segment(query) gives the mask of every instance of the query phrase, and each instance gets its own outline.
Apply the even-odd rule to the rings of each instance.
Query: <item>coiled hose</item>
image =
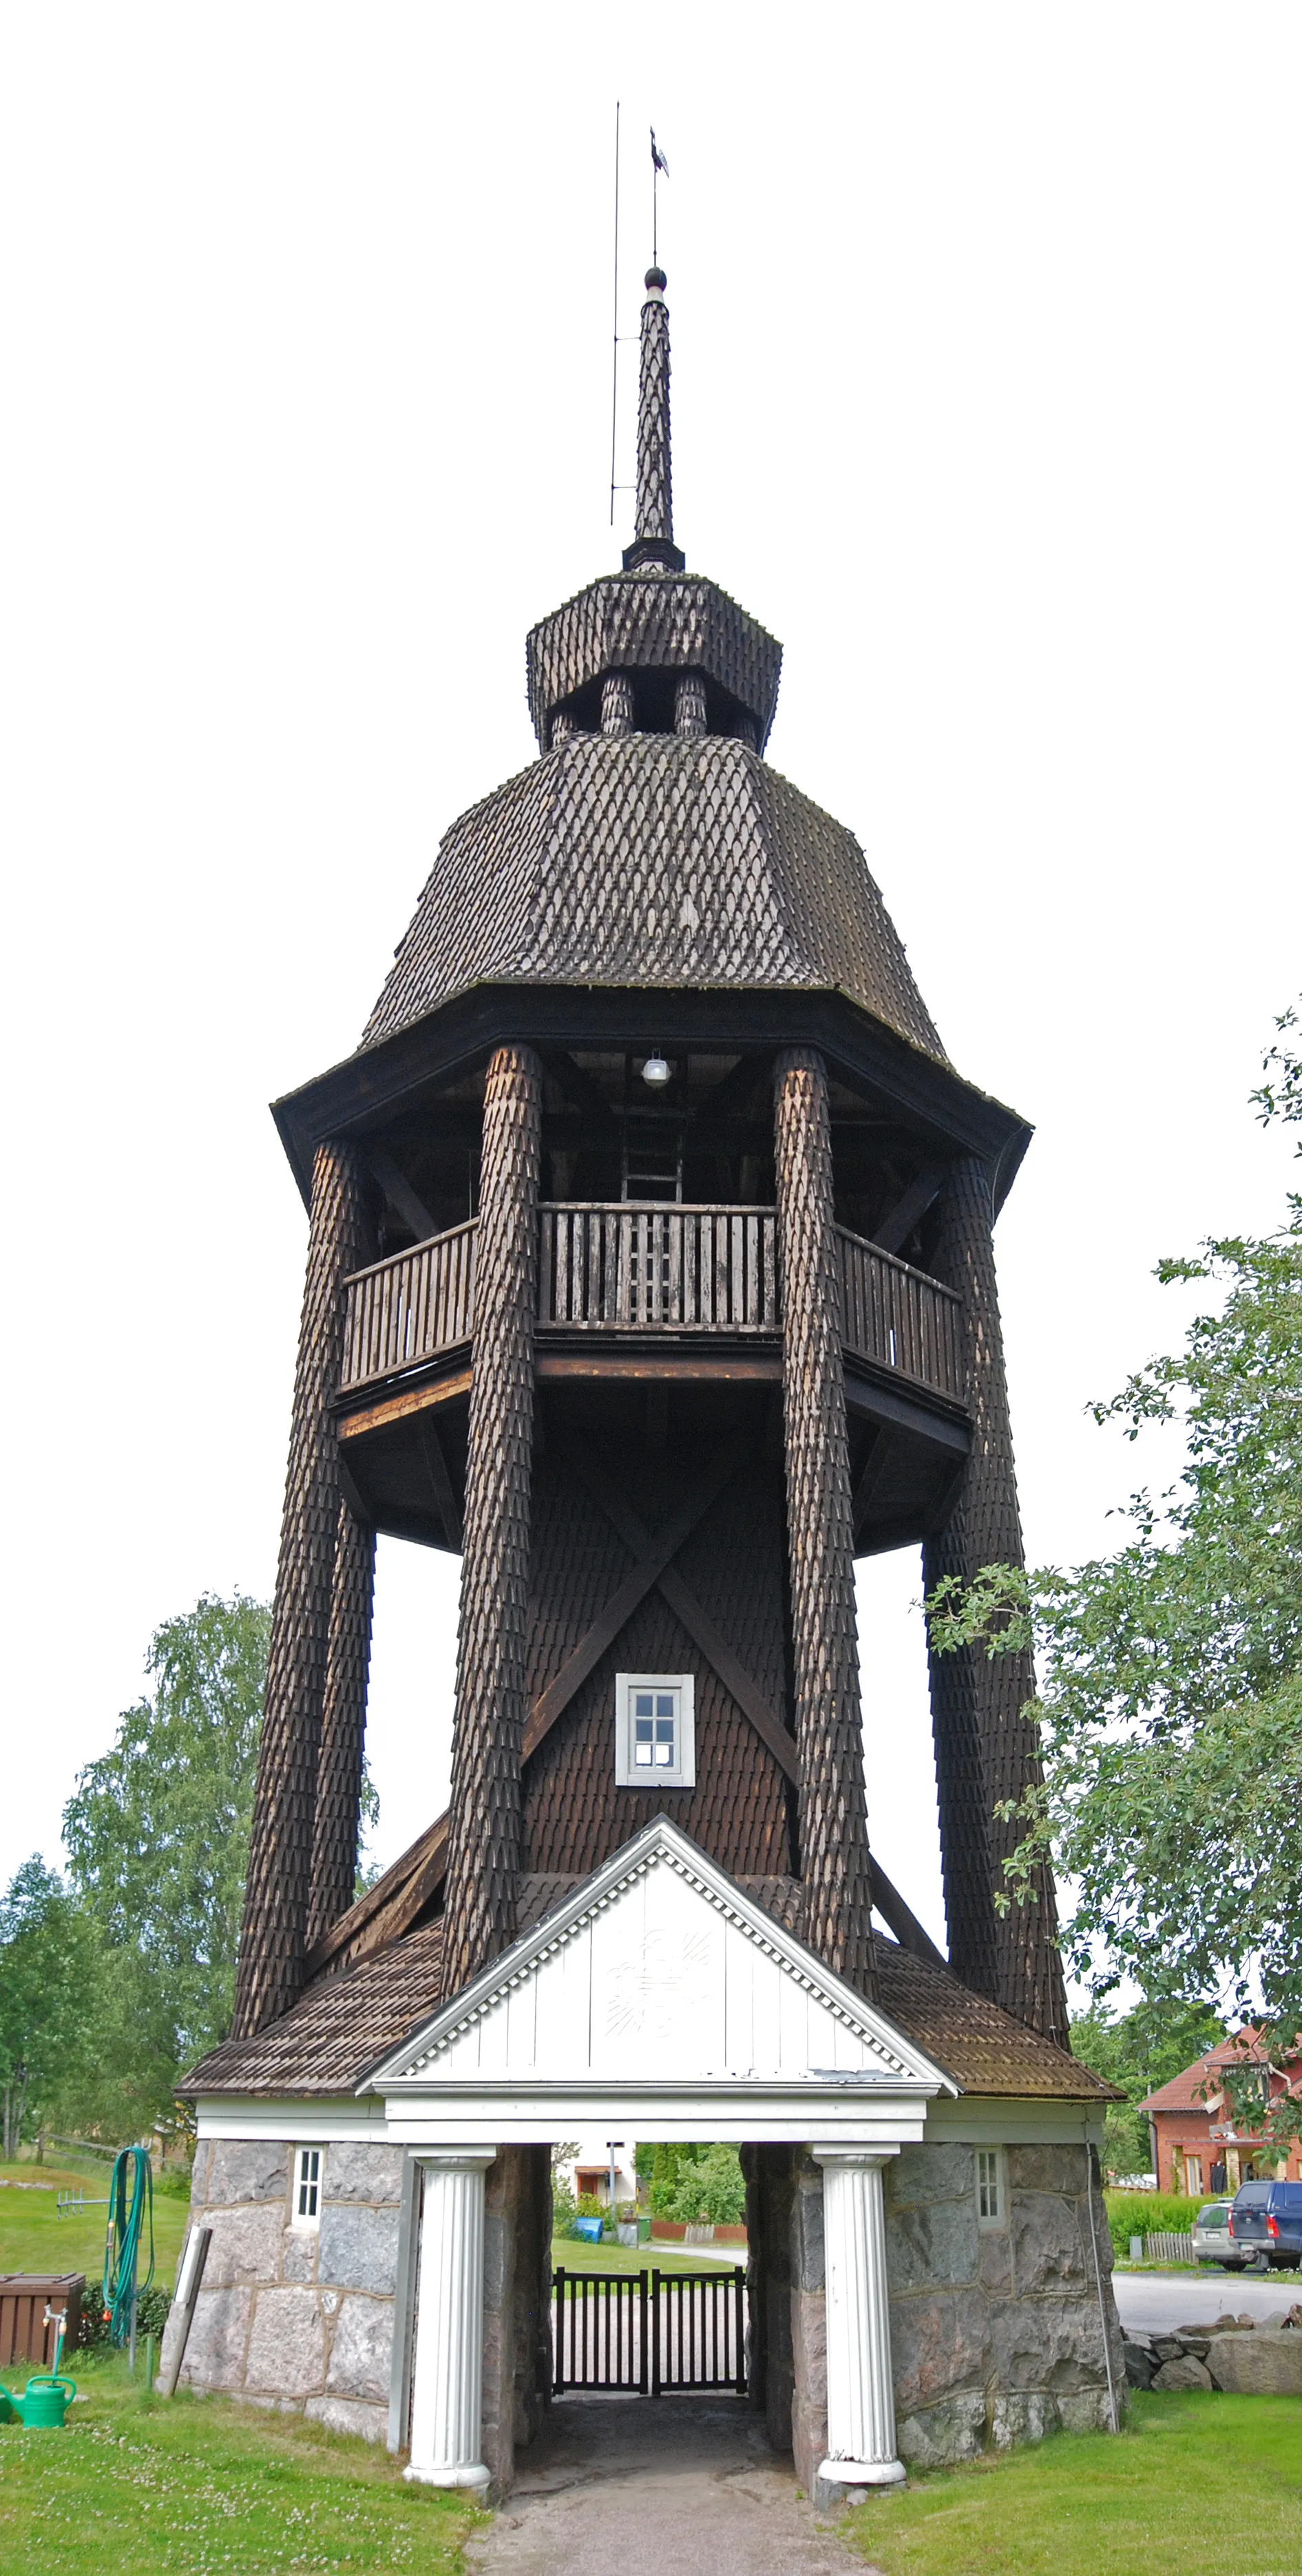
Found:
[[[148,2150],[140,2145],[121,2149],[115,2159],[110,2186],[103,2280],[104,2309],[113,2345],[120,2347],[130,2340],[135,2305],[151,2285],[154,2274],[154,2248],[151,2165]],[[148,2221],[148,2268],[143,2281],[137,2279],[146,2214]]]

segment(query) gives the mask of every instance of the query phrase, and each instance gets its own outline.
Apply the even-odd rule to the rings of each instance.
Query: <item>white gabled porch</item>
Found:
[[[882,2188],[883,2166],[923,2135],[929,2103],[956,2086],[881,2014],[836,1977],[665,1818],[657,1819],[377,2069],[366,2087],[383,2097],[387,2137],[404,2145],[421,2172],[418,2282],[411,2342],[410,2476],[441,2484],[488,2486],[482,2443],[485,2174],[504,2149],[549,2146],[583,2127],[670,2139],[718,2138],[761,2151],[801,2150],[805,2176],[822,2182],[817,2277],[791,2279],[792,2420],[805,2481],[841,2490],[897,2480]],[[823,2314],[817,2334],[802,2304],[816,2298]]]

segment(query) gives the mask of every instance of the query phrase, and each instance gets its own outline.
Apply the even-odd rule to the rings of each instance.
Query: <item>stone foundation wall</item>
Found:
[[[179,2384],[304,2414],[333,2428],[383,2441],[387,2428],[403,2152],[396,2147],[345,2142],[322,2148],[320,2223],[315,2230],[290,2225],[292,2145],[272,2142],[203,2142],[196,2151],[190,2216],[213,2231]]]
[[[899,2455],[906,2462],[930,2467],[1057,2430],[1109,2429],[1111,2421],[1102,2319],[1090,2237],[1091,2205],[1118,2405],[1126,2384],[1120,2330],[1111,2289],[1112,2255],[1094,2168],[1092,2204],[1087,2187],[1087,2150],[1081,2145],[1008,2146],[1004,2151],[1006,2216],[998,2227],[978,2226],[974,2146],[939,2142],[907,2148],[885,2170],[887,2252]]]

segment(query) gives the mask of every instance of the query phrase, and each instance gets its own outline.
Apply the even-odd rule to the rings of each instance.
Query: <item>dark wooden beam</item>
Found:
[[[873,1904],[901,1946],[915,1956],[948,1971],[948,1961],[936,1946],[874,1857],[871,1862],[871,1890]]]
[[[896,1255],[939,1194],[944,1178],[943,1172],[930,1167],[920,1174],[890,1212],[875,1228],[871,1239],[883,1250]]]
[[[342,1414],[337,1424],[340,1441],[350,1441],[402,1419],[416,1415],[470,1393],[471,1373],[469,1367],[429,1381],[417,1387]]]
[[[446,1812],[434,1821],[330,1929],[312,1949],[305,1963],[310,1977],[346,1956],[350,1964],[384,1946],[411,1922],[433,1891],[446,1864],[448,1818]],[[413,1903],[413,1889],[422,1891]]]
[[[678,1512],[655,1538],[637,1521],[638,1543],[629,1542],[636,1561],[562,1668],[532,1706],[526,1725],[523,1752],[527,1759],[556,1722],[684,1542],[740,1468],[751,1444],[739,1439],[718,1453]],[[577,1442],[566,1441],[563,1450],[573,1469],[589,1484],[595,1464]]]
[[[545,1346],[550,1336],[545,1327],[538,1335],[536,1369],[539,1380],[596,1379],[684,1382],[735,1381],[754,1383],[781,1382],[781,1359],[777,1354],[688,1357],[679,1344],[662,1355],[644,1351],[635,1355],[615,1348],[613,1334],[595,1349],[596,1335],[585,1336],[588,1346],[583,1352],[556,1353]]]
[[[425,1241],[437,1234],[440,1229],[414,1189],[391,1156],[378,1146],[368,1146],[367,1159],[371,1169],[397,1214],[412,1230],[417,1242]]]
[[[542,1051],[543,1069],[567,1095],[578,1110],[606,1124],[614,1117],[616,1104],[609,1100],[596,1079],[565,1050],[552,1048]]]
[[[655,1578],[657,1587],[789,1778],[798,1785],[799,1769],[794,1739],[681,1575],[667,1561]],[[617,1483],[584,1446],[569,1443],[570,1460],[625,1542],[634,1551],[645,1551],[649,1538],[645,1526]]]
[[[438,1511],[446,1532],[450,1549],[459,1554],[463,1544],[463,1527],[438,1430],[428,1412],[419,1419],[419,1437]]]

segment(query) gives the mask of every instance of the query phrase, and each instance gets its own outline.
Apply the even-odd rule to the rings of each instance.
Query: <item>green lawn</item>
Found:
[[[1185,2394],[1132,2396],[1128,2429],[1120,2435],[1063,2436],[955,2471],[921,2476],[904,2492],[877,2498],[845,2518],[845,2533],[881,2576],[1182,2576],[1201,2563],[1262,2576],[1302,2576],[1302,2399]]]
[[[92,2205],[79,2217],[59,2218],[58,2193],[62,2189],[83,2191],[88,2201],[106,2200],[110,2168],[106,2162],[100,2174],[26,2161],[0,2165],[0,2180],[55,2186],[48,2189],[0,2188],[0,2272],[85,2273],[89,2283],[102,2277],[107,2208]],[[189,2200],[169,2189],[156,2191],[154,2200],[155,2280],[170,2291],[187,2221]]]
[[[402,2571],[418,2576],[452,2576],[463,2567],[460,2542],[477,2517],[464,2499],[406,2483],[386,2453],[358,2439],[331,2435],[297,2417],[255,2413],[212,2398],[147,2399],[128,2381],[122,2356],[85,2358],[73,2372],[86,2400],[71,2407],[65,2432],[0,2427],[0,2570],[67,2570],[70,2576],[248,2576],[262,2570]],[[7,2384],[22,2386],[19,2374],[6,2373]]]
[[[613,2243],[594,2244],[568,2239],[553,2239],[552,2250],[553,2267],[561,2266],[568,2272],[637,2272],[656,2268],[662,2272],[718,2273],[724,2268],[717,2260],[703,2259],[698,2250],[648,2244],[632,2249]],[[746,2261],[746,2247],[727,2250],[729,2261]]]

